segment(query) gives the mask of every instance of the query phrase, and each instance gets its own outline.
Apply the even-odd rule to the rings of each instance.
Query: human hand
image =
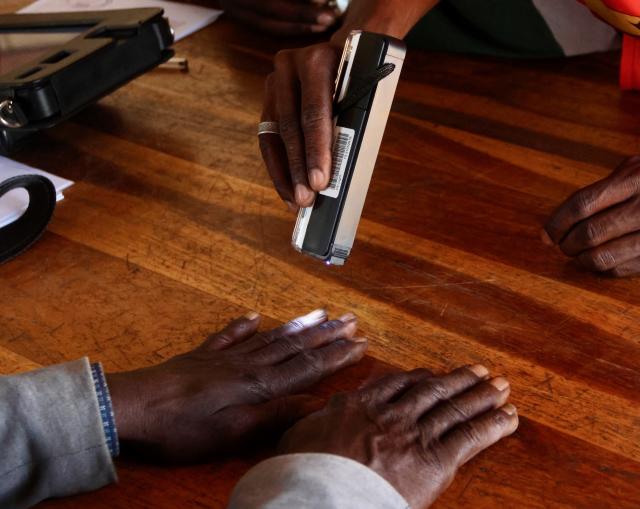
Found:
[[[640,274],[640,157],[631,157],[612,172],[608,177],[580,190],[567,199],[551,216],[544,228],[542,234],[543,241],[550,245],[558,245],[567,256],[575,257],[579,263],[588,269],[618,277]]]
[[[426,370],[417,370],[389,375],[355,392],[340,394],[332,398],[325,408],[301,420],[286,433],[281,442],[280,448],[283,453],[315,452],[339,455],[353,459],[371,468],[391,483],[413,508],[427,507],[450,485],[459,467],[479,453],[517,429],[518,419],[515,407],[506,403],[510,393],[508,381],[501,377],[488,379],[489,371],[481,365],[457,369],[447,375],[436,377]]]
[[[327,5],[329,0],[221,0],[221,7],[235,19],[267,33],[280,36],[309,34],[325,32],[336,23],[338,17],[335,11]]]
[[[325,189],[329,184],[331,168],[331,149],[333,134],[333,94],[340,50],[326,42],[300,49],[280,51],[275,58],[275,71],[267,77],[262,121],[274,121],[279,123],[280,134],[261,134],[259,140],[262,155],[277,192],[292,211],[313,204],[315,192]]]
[[[240,448],[259,433],[262,440],[265,433],[285,430],[295,421],[317,408],[316,399],[309,396],[292,396],[340,369],[359,361],[363,356],[368,344],[364,338],[355,338],[357,319],[350,313],[337,320],[327,321],[326,312],[319,310],[268,332],[257,333],[260,318],[254,312],[232,322],[195,349],[158,365],[133,371],[106,375],[113,403],[116,424],[121,441],[142,447],[144,452],[174,461],[192,461]]]

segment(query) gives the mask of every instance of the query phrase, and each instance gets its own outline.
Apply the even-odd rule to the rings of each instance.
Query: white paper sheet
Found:
[[[41,170],[36,169],[4,157],[0,156],[0,183],[11,177],[30,174],[37,174],[42,175],[50,179],[54,185],[57,193],[57,201],[64,199],[63,191],[73,185],[73,181],[62,178]],[[27,191],[23,189],[14,189],[0,198],[0,228],[7,225],[18,219],[28,207],[29,200]]]
[[[177,41],[203,28],[217,20],[223,11],[214,9],[162,0],[38,0],[18,12],[25,13],[36,13],[70,11],[84,11],[139,8],[144,7],[155,7],[162,8],[167,16],[174,31],[175,39]]]

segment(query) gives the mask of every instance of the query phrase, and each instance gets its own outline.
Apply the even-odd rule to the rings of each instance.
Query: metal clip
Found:
[[[6,127],[11,128],[19,128],[23,127],[26,123],[20,121],[15,108],[13,100],[9,99],[4,99],[0,104],[0,124]]]

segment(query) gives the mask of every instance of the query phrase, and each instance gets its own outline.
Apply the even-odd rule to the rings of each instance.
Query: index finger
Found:
[[[578,191],[568,198],[552,215],[546,224],[544,229],[554,243],[559,244],[575,224],[603,210],[628,199],[635,194],[637,190],[636,186],[629,185],[625,177],[610,176]]]

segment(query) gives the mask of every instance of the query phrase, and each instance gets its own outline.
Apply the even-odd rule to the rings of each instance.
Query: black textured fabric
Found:
[[[0,198],[12,189],[25,188],[29,195],[29,204],[27,209],[19,219],[5,227],[0,229],[0,263],[10,260],[21,253],[35,243],[45,231],[54,211],[56,203],[56,190],[51,181],[45,177],[38,175],[25,175],[11,178],[0,183]]]

